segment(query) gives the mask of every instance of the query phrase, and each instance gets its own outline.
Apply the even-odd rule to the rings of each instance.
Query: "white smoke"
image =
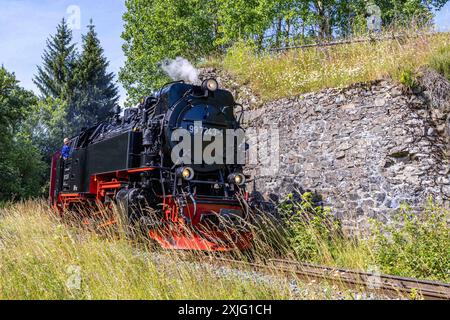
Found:
[[[162,62],[161,68],[175,81],[182,80],[190,83],[194,83],[194,84],[199,82],[199,73],[197,69],[186,59],[181,57],[177,57],[176,59],[168,59]]]

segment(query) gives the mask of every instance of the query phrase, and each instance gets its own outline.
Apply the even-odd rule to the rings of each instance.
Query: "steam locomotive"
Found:
[[[70,156],[66,159],[62,159],[59,151],[52,158],[50,185],[50,200],[53,207],[62,213],[100,205],[104,208],[118,207],[128,223],[144,226],[149,237],[157,241],[163,248],[226,251],[237,249],[248,249],[251,245],[251,234],[246,226],[249,218],[246,185],[248,177],[243,174],[243,162],[237,160],[244,147],[234,134],[229,138],[225,131],[241,131],[242,106],[236,103],[230,92],[219,88],[216,79],[207,79],[199,86],[179,81],[166,84],[153,96],[146,97],[137,107],[125,109],[122,116],[118,109],[111,119],[84,130],[78,135],[70,139]],[[218,161],[212,162],[197,155],[203,155],[209,144],[205,137],[212,132],[216,133],[214,140],[226,136],[224,145],[210,153]],[[118,219],[111,216],[110,220],[103,221],[100,227],[116,223]],[[185,148],[180,151],[180,142],[184,142]]]

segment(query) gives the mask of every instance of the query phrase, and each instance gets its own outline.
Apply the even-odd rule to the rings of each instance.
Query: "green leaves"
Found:
[[[448,0],[375,0],[374,2],[381,10],[382,18],[384,26],[397,25],[411,27],[411,22],[417,25],[425,25],[431,22],[433,10],[440,10],[447,1]]]
[[[289,241],[293,250],[300,260],[317,261],[321,261],[324,255],[332,254],[336,247],[336,241],[339,241],[341,234],[341,227],[338,221],[332,214],[328,208],[318,205],[320,198],[316,195],[309,192],[304,192],[298,199],[294,199],[292,194],[280,204],[279,211],[289,230]]]
[[[239,41],[254,44],[258,50],[274,47],[281,47],[314,42],[335,37],[344,37],[367,32],[368,4],[377,5],[381,11],[384,26],[401,24],[409,26],[412,19],[418,27],[426,25],[430,22],[432,9],[440,9],[446,0],[396,0],[392,1],[380,0],[367,1],[357,0],[352,1],[318,0],[311,1],[301,0],[134,0],[126,0],[127,11],[123,17],[125,23],[122,37],[125,41],[123,48],[126,58],[125,66],[120,71],[119,77],[128,93],[130,105],[137,103],[140,99],[170,80],[158,66],[164,59],[171,59],[181,56],[195,63],[206,56],[222,54]]]
[[[40,90],[43,101],[40,106],[48,104],[54,107],[54,112],[65,113],[65,123],[70,122],[70,126],[60,130],[67,135],[77,134],[81,129],[107,119],[118,100],[118,90],[114,80],[114,74],[106,72],[109,64],[105,57],[92,21],[88,27],[88,32],[83,37],[82,53],[78,54],[72,41],[72,33],[64,18],[57,28],[55,35],[50,37],[43,55],[43,65],[38,67],[38,71],[34,81]],[[43,131],[48,133],[53,131],[48,121],[39,124],[47,129]],[[62,125],[59,115],[57,119],[58,124]],[[54,137],[47,135],[48,140],[52,141]],[[50,110],[38,110],[46,114]],[[61,104],[55,106],[55,101]],[[62,110],[63,105],[66,109]],[[58,138],[62,139],[59,134]]]
[[[380,267],[384,273],[394,274],[419,278],[433,279],[446,281],[450,281],[450,234],[448,222],[450,215],[447,209],[440,207],[430,199],[424,207],[421,212],[415,212],[408,205],[403,205],[399,211],[394,223],[390,224],[386,224],[376,223],[374,232],[375,238],[375,246],[376,250],[374,251],[375,261]]]
[[[201,57],[210,53],[216,48],[213,43],[215,28],[214,22],[216,1],[196,0],[158,0],[154,1],[138,0],[130,0],[126,2],[127,10],[123,18],[125,23],[124,30],[122,37],[125,41],[123,48],[127,60],[120,73],[120,79],[127,91],[130,99],[129,104],[136,103],[143,96],[148,94],[170,80],[158,66],[164,59],[182,56],[194,62]]]
[[[2,65],[0,68],[0,130],[5,130],[0,133],[5,134],[6,131],[12,132],[16,124],[26,116],[28,112],[28,106],[35,102],[34,94],[18,86],[18,82],[13,74],[9,73]]]
[[[78,54],[72,41],[72,33],[64,19],[57,27],[56,34],[47,39],[47,45],[43,55],[43,62],[33,80],[42,94],[39,101],[30,93],[17,86],[17,81],[2,68],[0,72],[0,118],[1,130],[11,133],[2,135],[0,148],[5,158],[0,159],[0,166],[5,178],[0,190],[0,200],[15,197],[26,197],[39,194],[42,190],[42,181],[48,181],[49,164],[52,154],[60,148],[64,137],[72,136],[78,133],[82,127],[89,126],[106,119],[110,114],[118,99],[117,87],[114,81],[114,74],[107,72],[108,62],[105,57],[92,22],[88,27],[89,31],[83,38],[82,54]]]
[[[437,52],[430,57],[429,66],[445,77],[450,81],[450,45],[448,44],[447,44],[438,49]]]
[[[40,189],[43,165],[39,152],[32,144],[26,122],[32,113],[32,106],[36,103],[36,99],[33,93],[24,89],[19,86],[14,74],[8,72],[4,67],[0,67],[0,177],[0,202],[14,198],[22,198],[36,195],[40,193]]]

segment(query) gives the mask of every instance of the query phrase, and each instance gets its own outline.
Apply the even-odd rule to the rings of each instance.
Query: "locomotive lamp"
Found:
[[[202,82],[202,87],[205,91],[206,90],[213,92],[217,90],[218,88],[218,83],[215,79],[211,78],[209,79],[207,79]]]
[[[194,170],[190,167],[182,167],[177,169],[177,173],[179,176],[180,174],[182,178],[188,181],[193,179],[194,175]]]
[[[233,183],[239,186],[242,186],[245,182],[245,176],[241,173],[234,173],[229,175],[228,179],[230,183]]]

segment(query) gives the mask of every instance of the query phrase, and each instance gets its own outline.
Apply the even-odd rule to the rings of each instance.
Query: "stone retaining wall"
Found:
[[[448,159],[448,139],[449,89],[447,81],[435,73],[424,70],[421,82],[423,87],[407,94],[403,87],[388,79],[365,84],[359,84],[343,89],[329,89],[292,98],[262,103],[246,89],[240,88],[229,78],[219,77],[223,85],[234,92],[246,107],[246,125],[261,132],[265,129],[277,128],[279,137],[279,169],[272,174],[267,174],[267,158],[260,157],[257,164],[247,166],[247,173],[254,177],[256,189],[266,197],[272,199],[284,196],[296,189],[309,190],[317,193],[323,197],[325,205],[330,206],[335,214],[342,219],[344,227],[350,232],[364,230],[367,226],[368,218],[372,217],[383,220],[389,220],[393,211],[405,201],[415,206],[421,206],[429,195],[440,202],[447,203],[450,199],[450,169]],[[267,143],[270,136],[260,137],[259,143]],[[273,144],[269,150],[276,150]]]

